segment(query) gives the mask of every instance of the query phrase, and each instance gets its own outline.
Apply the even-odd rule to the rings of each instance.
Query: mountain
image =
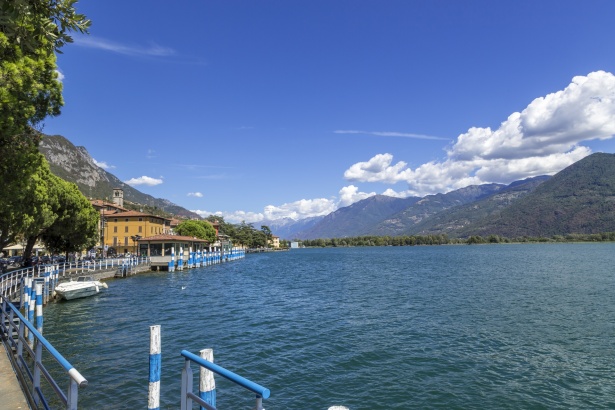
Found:
[[[317,216],[296,220],[289,218],[282,218],[275,220],[264,220],[255,224],[255,227],[259,227],[265,225],[270,228],[274,235],[278,236],[281,238],[290,240],[299,238],[300,232],[309,230],[324,218],[324,216]]]
[[[550,176],[540,176],[536,177],[514,182],[494,193],[485,197],[472,202],[447,209],[432,216],[418,223],[411,228],[407,233],[422,235],[429,235],[446,234],[453,237],[464,236],[464,232],[471,226],[483,220],[488,220],[497,217],[502,210],[508,207],[521,198],[527,195],[533,191],[544,182],[551,178]]]
[[[354,203],[349,206],[341,208],[324,217],[311,228],[296,233],[297,237],[303,239],[330,238],[366,235],[370,232],[374,225],[394,214],[395,214],[417,202],[420,198],[416,197],[402,198],[398,198],[381,195],[376,195]]]
[[[584,234],[615,232],[615,154],[595,153],[575,163],[561,171],[547,181],[538,186],[535,190],[506,207],[498,214],[486,218],[459,231],[461,236],[478,235],[484,236],[494,234],[510,237],[532,236],[545,237],[575,233]]]
[[[407,208],[381,221],[370,229],[369,233],[373,235],[386,235],[395,236],[411,234],[415,232],[415,226],[431,218],[448,209],[474,202],[480,199],[490,196],[504,188],[506,185],[498,184],[484,184],[478,185],[470,186],[443,194],[429,195],[417,201]]]
[[[152,208],[157,208],[166,213],[181,217],[201,219],[199,215],[188,210],[165,199],[155,198],[149,195],[145,194],[130,186],[125,184],[112,174],[97,166],[87,151],[84,147],[77,147],[64,137],[59,135],[50,136],[44,135],[38,149],[44,155],[48,162],[52,173],[70,182],[74,182],[86,197],[100,199],[112,197],[113,188],[122,188],[124,192],[124,200]]]

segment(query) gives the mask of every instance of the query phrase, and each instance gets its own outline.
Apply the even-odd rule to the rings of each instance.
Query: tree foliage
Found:
[[[93,247],[96,243],[98,234],[99,213],[94,209],[89,201],[81,194],[76,185],[57,178],[57,197],[59,206],[56,212],[57,217],[53,223],[41,233],[40,238],[48,250],[54,253],[66,253],[75,252]]]
[[[175,232],[180,235],[194,237],[205,240],[210,243],[215,242],[216,238],[216,233],[215,229],[210,222],[201,220],[187,220],[182,222],[175,228]]]
[[[76,0],[0,0],[0,182],[0,249],[18,239],[34,240],[45,229],[53,224],[57,216],[54,212],[54,186],[48,166],[38,151],[40,133],[35,130],[46,117],[58,115],[63,104],[62,95],[62,85],[58,78],[55,53],[64,45],[71,41],[70,32],[86,32],[90,24],[89,20],[75,11]]]

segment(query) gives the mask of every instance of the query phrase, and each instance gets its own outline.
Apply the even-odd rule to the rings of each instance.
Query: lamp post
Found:
[[[133,235],[135,236],[131,236],[135,249],[136,256],[139,257],[139,251],[136,244],[141,238],[141,236],[139,235]]]

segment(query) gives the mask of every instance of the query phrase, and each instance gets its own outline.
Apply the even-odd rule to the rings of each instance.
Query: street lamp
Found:
[[[139,251],[136,244],[141,238],[141,236],[139,235],[133,235],[135,236],[131,236],[135,248],[137,259],[139,256]]]

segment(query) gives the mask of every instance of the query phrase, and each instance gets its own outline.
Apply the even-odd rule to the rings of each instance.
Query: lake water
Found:
[[[325,409],[333,405],[344,405],[352,409],[524,409],[615,408],[615,244],[558,244],[302,249],[285,252],[247,255],[246,259],[215,266],[172,273],[163,272],[110,281],[106,293],[91,298],[50,304],[45,310],[45,336],[89,380],[89,387],[80,391],[79,404],[84,409],[146,409],[148,390],[149,326],[159,324],[162,329],[162,409],[178,409],[183,348],[197,354],[202,348],[213,348],[216,363],[272,390],[270,399],[264,400],[265,409]],[[255,395],[217,376],[217,404],[219,409],[251,409]]]

